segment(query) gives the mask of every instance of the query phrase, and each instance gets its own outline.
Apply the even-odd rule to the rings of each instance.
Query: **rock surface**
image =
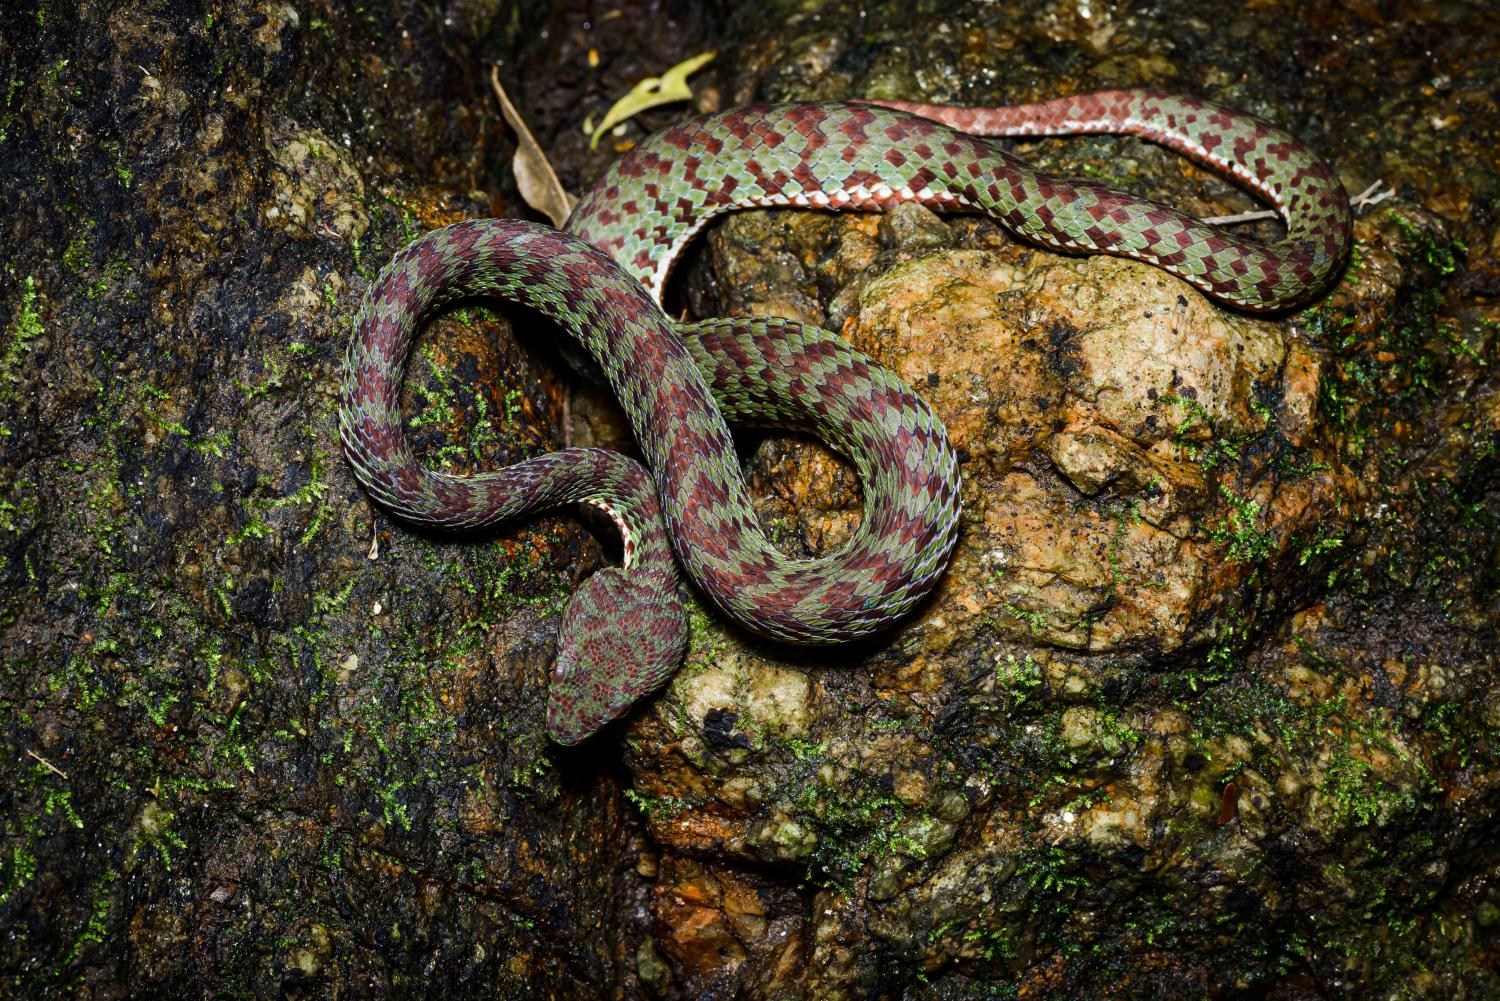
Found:
[[[1203,4],[783,2],[748,5],[335,4],[263,2],[241,5],[39,4],[7,11],[0,132],[7,254],[0,292],[0,993],[17,995],[965,998],[1487,998],[1499,993],[1500,858],[1492,833],[1500,800],[1500,531],[1495,79],[1500,40],[1469,4],[1254,5],[1209,17]],[[674,295],[694,314],[771,313],[830,325],[921,389],[964,456],[966,518],[952,565],[934,597],[892,634],[847,650],[800,653],[752,641],[700,604],[687,665],[665,694],[601,740],[564,752],[544,739],[544,685],[561,601],[609,555],[566,511],[475,540],[423,535],[375,510],[344,468],[333,420],[341,356],[362,291],[394,249],[427,228],[470,215],[524,215],[506,165],[512,145],[486,88],[493,60],[571,188],[581,189],[617,152],[685,111],[657,108],[590,150],[582,126],[641,76],[717,45],[717,63],[693,81],[700,109],[759,99],[878,97],[984,103],[1135,84],[1189,89],[1280,121],[1329,158],[1353,193],[1381,179],[1397,196],[1362,212],[1349,271],[1321,303],[1269,320],[1225,312],[1170,276],[1128,261],[1062,257],[1015,242],[991,223],[906,208],[882,218],[754,211],[717,225],[684,268]],[[430,463],[483,469],[577,440],[628,443],[607,402],[572,385],[536,318],[471,303],[424,333],[403,406]],[[789,552],[826,551],[858,524],[859,482],[836,456],[804,439],[765,436],[745,462],[764,523]],[[1232,186],[1146,143],[1094,137],[1021,146],[1041,167],[1123,183],[1204,216],[1250,207]]]

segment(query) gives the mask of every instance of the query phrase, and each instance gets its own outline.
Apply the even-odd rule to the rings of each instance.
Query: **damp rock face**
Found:
[[[1366,61],[1424,73],[1394,25],[1361,21],[1370,50],[1301,51],[1293,40],[1354,28],[1267,10],[1223,27],[1196,23],[1187,8],[1128,14],[1086,5],[987,14],[951,6],[884,12],[832,3],[787,7],[785,26],[746,33],[728,92],[737,100],[912,95],[962,103],[1134,83],[1214,89],[1215,71],[1228,74],[1217,96],[1282,121],[1332,159],[1352,193],[1381,178],[1401,195],[1361,212],[1351,266],[1328,297],[1283,317],[1255,318],[1224,311],[1175,279],[1135,262],[1065,257],[1017,243],[988,222],[938,218],[915,206],[861,220],[791,212],[742,214],[716,229],[685,285],[694,313],[774,313],[831,325],[921,390],[944,420],[963,461],[965,517],[953,563],[932,600],[883,642],[855,651],[788,655],[711,624],[698,634],[686,671],[633,732],[628,760],[664,856],[655,900],[661,944],[687,986],[759,995],[766,976],[799,997],[936,996],[1303,997],[1484,997],[1498,988],[1481,957],[1495,939],[1472,909],[1494,899],[1494,854],[1482,833],[1496,809],[1495,331],[1483,255],[1495,175],[1476,161],[1497,116],[1436,68],[1430,115],[1450,123],[1451,168],[1432,165],[1425,140],[1390,135],[1375,109],[1339,99],[1351,78],[1382,88]],[[771,437],[749,461],[763,517],[789,551],[833,549],[859,519],[858,481],[819,445]],[[1084,140],[1031,143],[1021,152],[1050,169],[1119,181],[1205,216],[1248,208],[1233,188],[1143,143]],[[767,869],[797,873],[804,912],[792,925],[732,921],[735,894],[765,888]],[[1263,52],[1290,48],[1282,77],[1230,86]]]
[[[544,734],[544,689],[562,601],[602,561],[598,545],[570,518],[541,518],[477,541],[417,534],[373,509],[344,466],[335,423],[340,366],[363,290],[394,251],[427,229],[462,218],[522,211],[508,199],[505,143],[484,79],[494,58],[526,59],[529,30],[505,4],[485,41],[465,35],[481,12],[446,18],[424,4],[195,3],[171,4],[7,4],[0,61],[0,193],[7,250],[0,276],[0,952],[0,996],[13,997],[467,995],[581,998],[644,990],[636,956],[653,887],[634,870],[644,825],[626,799],[617,754],[560,755]],[[559,445],[556,369],[519,345],[497,313],[477,306],[452,313],[424,335],[402,404],[427,462],[457,470],[499,465]],[[692,45],[693,24],[676,20],[678,44]]]
[[[0,278],[0,995],[29,997],[413,995],[581,998],[1492,997],[1500,910],[1494,830],[1500,757],[1497,328],[1495,34],[1463,3],[1330,11],[1277,2],[1208,17],[1202,4],[821,2],[742,5],[512,3],[37,5],[7,11],[0,132],[7,253]],[[673,304],[698,315],[773,313],[833,327],[916,386],[944,419],[963,460],[965,516],[952,565],[932,598],[892,633],[848,649],[798,652],[754,641],[699,604],[686,666],[662,697],[584,748],[564,752],[544,737],[545,682],[563,601],[610,554],[566,511],[477,539],[420,534],[371,506],[343,465],[334,419],[341,359],[362,292],[394,250],[430,227],[484,214],[523,215],[486,77],[492,61],[575,192],[645,133],[690,112],[657,108],[590,148],[583,125],[637,80],[711,47],[720,55],[694,82],[697,111],[754,100],[882,97],[984,104],[1118,85],[1184,88],[1273,118],[1325,154],[1353,193],[1380,179],[1398,195],[1360,212],[1351,264],[1329,296],[1282,317],[1224,311],[1169,275],[1128,261],[1061,256],[1019,243],[989,222],[904,208],[881,218],[750,211],[713,228],[681,269]],[[420,340],[402,406],[426,462],[461,473],[586,440],[631,447],[608,407],[569,377],[537,318],[473,302],[435,322]],[[804,439],[772,435],[748,441],[746,468],[764,525],[789,553],[830,551],[859,523],[859,482],[837,456]],[[1046,169],[1120,183],[1206,217],[1252,207],[1230,184],[1142,141],[1096,138],[1028,143],[1018,151]]]

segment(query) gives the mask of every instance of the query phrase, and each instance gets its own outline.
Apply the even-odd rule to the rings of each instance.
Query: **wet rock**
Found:
[[[559,599],[602,558],[599,547],[571,520],[538,521],[476,543],[420,534],[376,512],[348,474],[333,417],[352,318],[369,283],[395,250],[430,226],[512,208],[500,180],[502,136],[474,54],[421,5],[398,3],[361,8],[262,3],[153,5],[55,4],[8,5],[0,157],[8,257],[0,275],[0,773],[1,996],[339,996],[377,984],[389,994],[482,992],[590,998],[642,987],[633,941],[648,932],[648,877],[618,863],[643,827],[611,765],[551,749],[540,721]],[[452,470],[499,464],[556,445],[563,403],[546,364],[532,365],[500,315],[472,307],[425,331],[403,403],[415,441],[431,463]]]
[[[266,138],[274,168],[272,175],[272,203],[265,211],[266,223],[300,238],[312,239],[322,225],[345,239],[358,241],[370,224],[363,206],[364,192],[362,180],[339,145],[317,130],[298,131],[292,123],[285,123]]]
[[[696,313],[761,312],[825,320],[918,388],[942,416],[965,464],[965,520],[956,556],[934,599],[885,643],[849,658],[799,657],[750,643],[745,656],[806,675],[806,712],[794,741],[771,740],[717,781],[764,790],[735,811],[715,810],[717,843],[731,860],[745,845],[732,831],[797,832],[795,860],[819,888],[816,941],[871,935],[907,965],[875,972],[838,949],[813,950],[809,967],[780,986],[801,996],[839,996],[924,976],[957,996],[977,984],[1113,998],[1126,982],[1142,996],[1229,996],[1313,977],[1339,997],[1394,990],[1430,961],[1443,967],[1421,990],[1485,993],[1489,981],[1473,958],[1484,935],[1466,932],[1434,952],[1421,943],[1435,907],[1452,917],[1463,907],[1443,889],[1453,864],[1484,873],[1491,854],[1469,850],[1496,801],[1485,709],[1493,699],[1492,609],[1474,588],[1492,552],[1494,448],[1456,468],[1455,419],[1485,442],[1493,435],[1493,337],[1463,300],[1454,224],[1474,240],[1487,225],[1463,200],[1494,179],[1465,146],[1498,123],[1463,118],[1466,181],[1407,178],[1407,197],[1360,215],[1351,267],[1327,298],[1290,316],[1263,319],[1227,312],[1161,272],[1125,261],[1063,257],[1012,242],[986,222],[939,218],[912,206],[879,221],[756,212],[721,224],[685,284]],[[1035,79],[1023,37],[1046,36],[1062,56],[1036,94],[1114,84],[1184,84],[1153,39],[1190,26],[1221,66],[1239,58],[1222,39],[1263,40],[1281,31],[1323,39],[1331,26],[1294,17],[1213,26],[1181,10],[1124,18],[1105,8],[1040,12],[1034,23],[936,15],[922,44],[911,45],[893,13],[867,10],[832,37],[842,5],[789,10],[786,29],[752,36],[737,99],[905,94],[926,64],[974,65],[977,78]],[[764,520],[789,552],[826,552],[847,536],[860,505],[845,468],[816,445],[769,438],[749,462]],[[1375,179],[1350,146],[1379,144],[1376,107],[1341,104],[1339,75],[1365,72],[1347,51],[1321,64],[1322,83],[1240,88],[1211,72],[1193,85],[1288,124],[1348,171],[1352,190]],[[1048,167],[1124,182],[1203,216],[1237,210],[1236,194],[1146,144],[1082,140],[1031,144],[1024,152]],[[653,773],[679,745],[647,718],[633,769]],[[932,76],[928,98],[984,100],[974,87]],[[1439,753],[1460,730],[1483,760]],[[1416,557],[1424,545],[1448,554],[1455,543],[1474,555]],[[1386,24],[1374,44],[1406,52]],[[1461,706],[1448,682],[1460,675],[1471,702]],[[1444,591],[1454,612],[1439,611],[1427,586]],[[690,839],[678,851],[716,851]]]

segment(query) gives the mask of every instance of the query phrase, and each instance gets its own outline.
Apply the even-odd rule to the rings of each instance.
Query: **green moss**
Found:
[[[1007,600],[1004,604],[1005,610],[1010,613],[1013,617],[1026,625],[1033,635],[1043,635],[1050,629],[1051,624],[1046,614],[1039,610],[1027,609]]]
[[[14,802],[41,801],[37,809],[14,812],[4,823],[5,839],[11,843],[8,852],[0,857],[0,907],[10,901],[35,878],[37,870],[37,853],[43,840],[54,836],[59,827],[66,826],[82,830],[84,823],[73,805],[71,790],[59,783],[66,781],[33,753],[30,757],[30,768],[22,771],[13,791],[16,795]]]
[[[1384,800],[1380,784],[1374,775],[1373,766],[1366,760],[1353,756],[1346,744],[1336,750],[1326,769],[1320,789],[1330,797],[1334,805],[1334,822],[1340,827],[1367,826],[1379,817]]]
[[[500,435],[490,419],[487,399],[482,392],[472,392],[472,403],[475,413],[473,421],[461,420],[463,405],[458,385],[452,376],[437,364],[430,351],[423,349],[422,355],[435,388],[414,384],[413,389],[420,401],[415,413],[409,420],[409,426],[414,430],[432,427],[442,430],[451,430],[463,425],[469,430],[465,443],[450,440],[439,446],[432,456],[437,466],[448,469],[480,463],[483,458],[483,450],[501,442]],[[506,400],[520,399],[519,390],[511,390]],[[507,421],[514,420],[507,407]]]
[[[1316,787],[1329,803],[1329,821],[1336,830],[1352,830],[1390,822],[1423,807],[1419,793],[1436,790],[1426,764],[1403,749],[1411,743],[1399,718],[1386,709],[1368,703],[1352,704],[1343,690],[1318,702],[1296,702],[1289,698],[1286,689],[1257,678],[1228,680],[1201,698],[1178,703],[1194,717],[1197,731],[1207,739],[1234,732],[1256,748],[1255,767],[1274,773],[1282,768],[1280,752],[1256,739],[1259,732],[1270,733],[1294,760],[1324,761]],[[1314,671],[1334,681],[1350,674],[1346,668],[1321,654],[1314,644],[1300,638],[1296,643]],[[1377,770],[1371,760],[1376,751],[1398,762],[1386,773]]]
[[[298,547],[304,547],[311,543],[323,525],[327,523],[332,517],[332,510],[326,503],[319,503],[314,511],[313,517],[298,540]]]
[[[119,872],[109,867],[94,884],[90,896],[90,911],[83,927],[71,944],[58,972],[69,966],[80,957],[89,945],[104,942],[111,930],[109,916],[113,906],[113,893],[119,881]]]
[[[174,812],[166,807],[159,798],[153,796],[141,811],[138,842],[132,849],[133,853],[146,849],[154,850],[165,871],[170,872],[172,868],[171,851],[185,851],[188,847],[187,842],[170,828],[175,816]],[[156,793],[161,791],[158,786]]]
[[[789,753],[788,769],[780,785],[777,815],[785,818],[764,836],[777,857],[802,863],[807,883],[823,888],[844,889],[870,864],[898,852],[912,859],[926,856],[925,840],[920,836],[920,823],[926,816],[913,816],[902,802],[866,773],[845,774],[828,756],[828,743],[790,740],[781,742]]]
[[[1130,504],[1121,504],[1117,506],[1114,515],[1115,527],[1106,551],[1106,561],[1109,567],[1111,580],[1117,586],[1129,583],[1121,565],[1120,548],[1130,527],[1141,523],[1139,504],[1133,500]]]
[[[264,540],[270,533],[270,527],[257,516],[253,518],[239,529],[229,535],[225,540],[225,544],[231,546],[237,545],[249,539]]]
[[[286,367],[280,360],[274,357],[264,359],[265,375],[259,382],[249,383],[236,379],[234,384],[238,390],[244,394],[247,401],[252,401],[268,395],[274,390],[282,388]]]
[[[1028,850],[1017,859],[1016,874],[1031,892],[1029,905],[1034,913],[1050,913],[1061,914],[1070,909],[1069,900],[1077,891],[1088,886],[1088,881],[1082,876],[1072,871],[1078,860],[1069,849],[1058,846],[1048,846]]]
[[[1361,457],[1373,431],[1412,414],[1437,395],[1450,364],[1444,353],[1455,348],[1459,355],[1478,355],[1478,350],[1437,319],[1445,304],[1444,288],[1461,265],[1466,249],[1460,241],[1445,241],[1393,209],[1386,216],[1402,233],[1407,257],[1416,267],[1381,327],[1372,335],[1355,331],[1354,317],[1348,313],[1335,315],[1326,310],[1308,311],[1309,329],[1336,359],[1329,376],[1322,380],[1320,406],[1331,425],[1342,434],[1347,452]]]
[[[1298,546],[1298,565],[1305,567],[1311,562],[1342,547],[1344,539],[1339,536],[1328,536],[1320,535]]]
[[[336,313],[342,312],[342,306],[332,280],[326,278],[320,287],[322,299],[328,309]],[[312,150],[318,150],[316,144],[309,143]],[[320,154],[315,153],[315,157]]]
[[[645,796],[632,789],[625,789],[624,794],[625,798],[639,809],[644,816],[659,820],[669,820],[676,817],[692,805],[685,799],[673,796]]]
[[[520,414],[523,400],[523,394],[519,388],[510,388],[505,393],[503,401],[503,420],[507,427],[515,424]],[[480,396],[477,401],[482,402],[484,398]],[[480,417],[484,417],[481,412]]]
[[[120,144],[116,142],[107,142],[101,147],[105,152],[109,153],[114,160],[114,172],[123,187],[128,189],[131,185],[133,178],[133,172],[123,164]]]
[[[37,859],[32,850],[32,845],[25,841],[18,841],[12,844],[8,856],[0,856],[0,906],[3,906],[15,898],[16,893],[29,884],[36,874]]]
[[[878,788],[861,774],[853,783],[814,782],[803,786],[797,800],[796,818],[816,836],[816,842],[807,858],[809,882],[822,887],[846,887],[870,860],[880,858],[908,846],[901,837],[901,829],[907,818],[906,808],[899,800]]]
[[[1454,273],[1459,265],[1459,258],[1467,253],[1467,248],[1461,240],[1441,241],[1428,229],[1421,227],[1393,209],[1387,212],[1386,218],[1398,227],[1407,241],[1408,249],[1413,252],[1418,261],[1441,277],[1446,277]]]
[[[88,250],[88,233],[89,227],[82,227],[72,238],[65,249],[62,258],[63,268],[76,277],[82,277],[91,265]]]
[[[33,342],[45,332],[40,317],[39,299],[34,278],[28,275],[23,282],[19,306],[7,332],[3,350],[0,354],[0,401],[14,398],[14,386],[21,381],[20,368],[22,362],[31,349]]]
[[[394,198],[372,187],[367,189],[365,206],[370,222],[367,232],[375,237],[367,246],[359,240],[351,240],[351,257],[359,274],[368,281],[373,280],[377,269],[387,261],[399,250],[423,234],[424,228],[415,208],[408,202]]]
[[[1004,656],[998,659],[995,667],[998,691],[1002,686],[1008,696],[1012,708],[1018,708],[1040,692],[1044,685],[1042,669],[1029,653],[1019,660],[1014,654],[1007,652]]]
[[[41,78],[42,94],[49,95],[54,91],[62,71],[68,66],[70,61],[66,58],[60,58],[43,71]]]
[[[210,589],[217,599],[225,620],[233,621],[234,615],[230,594],[234,588],[234,580],[230,575],[225,575],[218,580],[210,584]]]
[[[216,430],[202,436],[196,436],[186,427],[179,422],[168,420],[161,423],[162,430],[168,434],[180,436],[183,440],[183,446],[200,455],[211,455],[216,458],[223,458],[230,443],[228,431]]]
[[[0,494],[0,532],[19,534],[22,529],[23,520],[28,521],[38,513],[39,503],[39,496],[36,491],[37,482],[31,480],[18,480],[6,485],[4,494]]]
[[[1488,360],[1480,353],[1487,339],[1482,335],[1477,338],[1480,342],[1477,348],[1468,337],[1452,323],[1444,322],[1438,324],[1437,331],[1448,343],[1457,354],[1480,367],[1488,366]]]
[[[1208,536],[1214,541],[1227,544],[1226,555],[1231,562],[1243,564],[1258,564],[1268,557],[1274,548],[1274,537],[1257,527],[1263,510],[1258,502],[1240,496],[1226,486],[1221,486],[1221,494],[1229,501],[1230,509],[1222,523],[1209,529]]]
[[[1010,928],[1003,924],[988,928],[976,928],[966,931],[962,940],[968,944],[978,946],[980,959],[987,964],[1000,964],[1007,967],[1015,965],[1018,960],[1018,954],[1012,942]],[[999,991],[1003,986],[998,984],[986,992],[987,997],[995,998],[1004,997]]]

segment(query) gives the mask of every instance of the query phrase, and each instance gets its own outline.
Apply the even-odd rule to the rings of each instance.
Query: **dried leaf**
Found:
[[[645,110],[668,102],[691,99],[693,93],[687,83],[687,78],[714,58],[716,51],[708,51],[677,64],[658,77],[643,79],[628,93],[612,106],[601,123],[592,132],[591,147],[596,149],[599,139],[605,131]]]
[[[493,67],[490,80],[500,102],[504,117],[517,136],[518,144],[517,151],[512,161],[512,168],[521,195],[530,207],[548,217],[556,227],[562,227],[577,200],[561,184],[549,161],[506,94],[499,80],[498,67]]]

